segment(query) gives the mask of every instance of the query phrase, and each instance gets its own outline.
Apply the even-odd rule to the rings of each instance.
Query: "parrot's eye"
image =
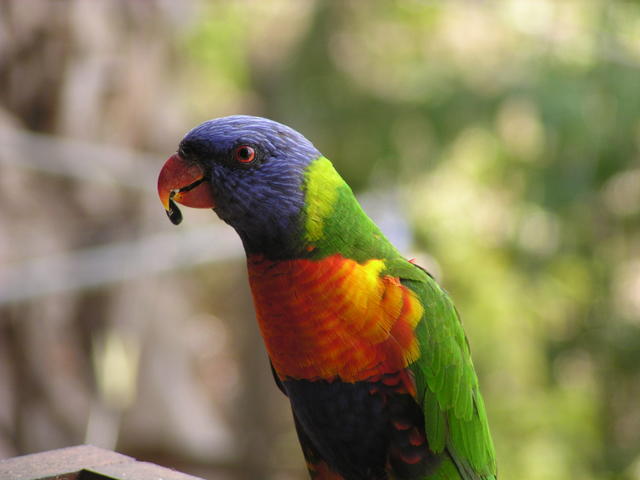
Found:
[[[234,155],[235,161],[245,164],[251,163],[255,158],[256,154],[254,149],[247,145],[241,145],[235,149]]]

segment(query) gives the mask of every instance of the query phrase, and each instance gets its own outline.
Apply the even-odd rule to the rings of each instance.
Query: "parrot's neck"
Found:
[[[236,227],[236,230],[242,240],[247,258],[257,255],[276,261],[305,257],[308,253],[304,244],[300,241],[301,235],[301,230],[299,222],[294,218],[284,220],[280,218],[280,223],[276,225],[275,221],[268,230],[262,229],[258,231],[246,231],[241,228]]]
[[[308,166],[303,186],[305,193],[305,206],[302,218],[303,236],[302,244],[307,258],[320,259],[336,254],[363,263],[371,259],[386,259],[400,256],[397,251],[362,209],[350,188],[336,171],[330,161],[322,156]]]
[[[362,209],[349,187],[326,158],[320,157],[310,163],[298,188],[299,200],[296,195],[289,195],[269,207],[259,203],[249,219],[245,212],[242,223],[234,218],[231,212],[216,211],[224,220],[233,225],[242,240],[248,257],[258,255],[271,260],[313,259],[318,260],[336,254],[363,263],[370,259],[397,257],[398,253]]]

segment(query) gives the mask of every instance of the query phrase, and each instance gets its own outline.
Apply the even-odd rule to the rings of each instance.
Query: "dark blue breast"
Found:
[[[381,380],[374,382],[365,381],[352,383],[298,380],[286,380],[283,386],[290,400],[298,426],[303,432],[299,434],[303,449],[310,449],[332,469],[348,480],[381,480],[389,478],[387,471],[393,471],[396,478],[413,478],[426,473],[438,464],[438,460],[429,449],[424,436],[424,419],[420,408],[408,393],[402,393],[397,386]],[[420,435],[423,443],[418,442]],[[303,445],[307,441],[312,445]]]

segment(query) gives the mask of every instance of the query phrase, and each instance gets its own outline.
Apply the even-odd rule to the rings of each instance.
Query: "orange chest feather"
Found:
[[[358,381],[382,374],[396,372],[415,360],[419,354],[414,330],[423,313],[422,305],[411,291],[400,283],[397,278],[379,274],[384,268],[383,260],[371,260],[362,264],[337,254],[319,261],[303,259],[274,262],[257,257],[250,258],[248,262],[249,276],[258,320],[265,343],[276,372],[282,378],[315,379],[331,380],[338,377],[344,381]]]

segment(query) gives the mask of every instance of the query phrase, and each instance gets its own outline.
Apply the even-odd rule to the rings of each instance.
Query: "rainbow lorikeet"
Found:
[[[468,345],[459,317],[450,299],[427,272],[404,258],[365,214],[350,189],[331,164],[304,136],[286,126],[260,117],[231,116],[205,122],[188,133],[162,168],[158,181],[159,196],[171,220],[177,225],[182,218],[175,202],[192,207],[211,208],[238,232],[246,251],[249,279],[258,321],[278,387],[288,397],[302,450],[312,479],[496,479],[496,466],[493,444]]]

